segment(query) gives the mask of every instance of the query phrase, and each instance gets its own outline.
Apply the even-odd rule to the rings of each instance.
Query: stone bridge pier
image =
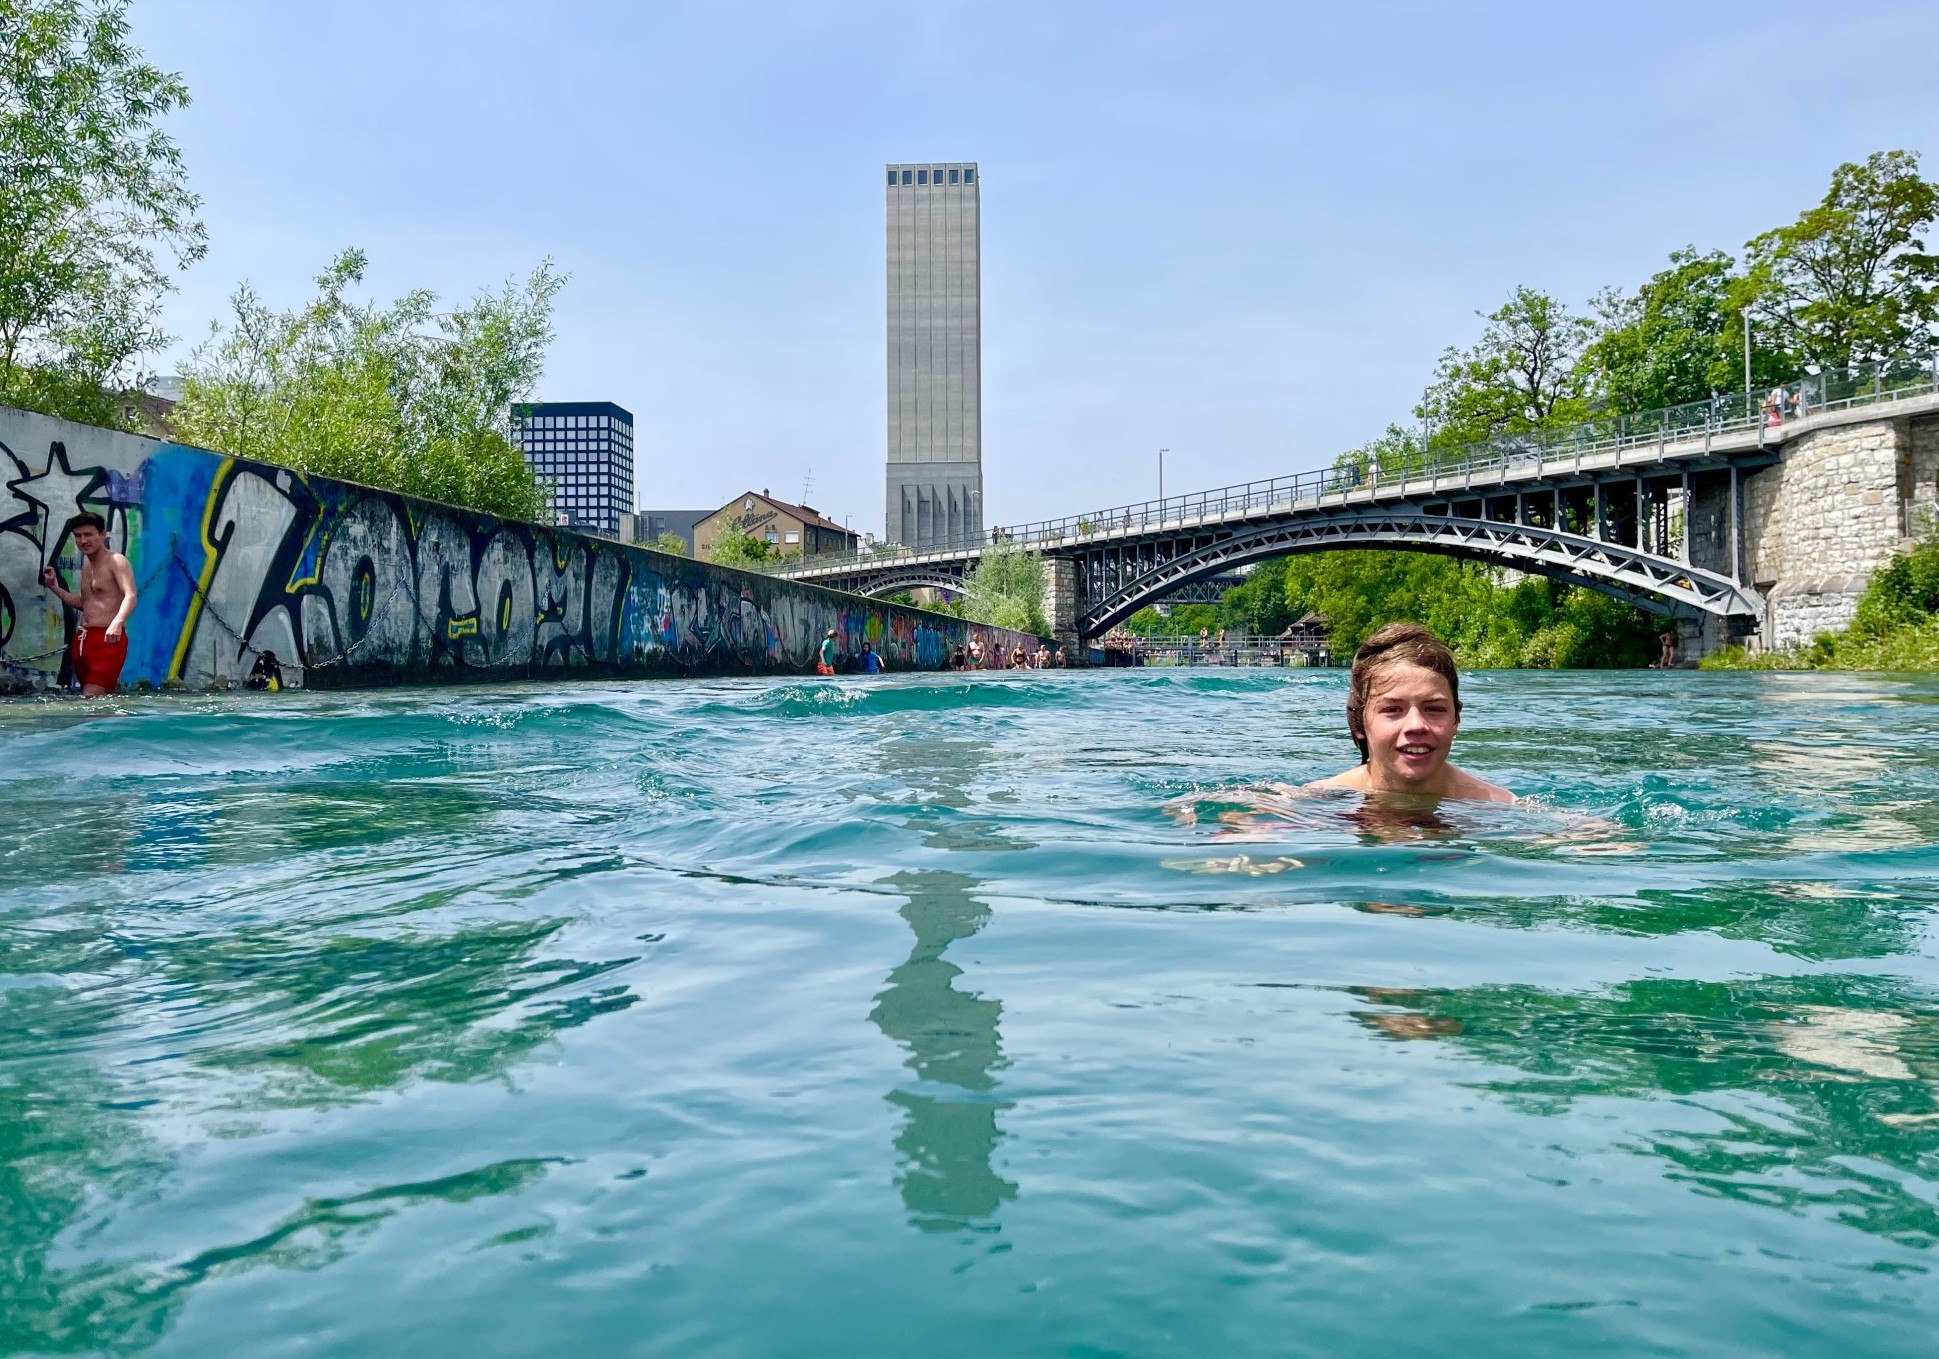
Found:
[[[1764,597],[1769,611],[1755,643],[1767,649],[1808,643],[1819,634],[1848,627],[1870,576],[1900,551],[1939,528],[1939,398],[1925,396],[1877,419],[1812,422],[1784,442],[1779,460],[1744,477],[1745,577]]]
[[[1081,608],[1077,561],[1065,556],[1047,555],[1044,560],[1044,574],[1043,611],[1055,642],[1073,661],[1083,654],[1077,623]]]

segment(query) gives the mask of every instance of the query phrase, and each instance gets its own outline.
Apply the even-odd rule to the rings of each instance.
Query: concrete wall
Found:
[[[43,686],[67,681],[66,641],[75,619],[37,580],[43,563],[53,561],[73,587],[80,561],[61,526],[76,511],[92,509],[108,519],[111,544],[129,555],[139,588],[123,685],[217,687],[241,681],[262,651],[274,651],[291,685],[329,686],[612,675],[794,673],[811,670],[825,628],[837,627],[845,654],[870,640],[890,668],[940,668],[951,650],[978,635],[993,652],[1035,651],[1037,639],[933,614],[537,526],[520,524],[210,453],[0,407],[0,682]]]
[[[1746,478],[1746,568],[1749,581],[1769,599],[1770,616],[1760,643],[1774,647],[1791,646],[1848,626],[1870,575],[1901,549],[1939,496],[1939,417],[1925,416],[1853,423],[1808,431],[1784,444],[1781,462]]]

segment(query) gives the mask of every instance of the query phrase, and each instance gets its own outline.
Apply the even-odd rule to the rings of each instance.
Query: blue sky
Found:
[[[135,33],[154,61],[184,74],[196,102],[171,124],[204,203],[211,247],[168,306],[169,329],[194,340],[243,278],[277,302],[295,302],[337,248],[362,245],[379,295],[422,285],[461,298],[551,257],[568,273],[543,399],[620,401],[637,415],[640,501],[650,507],[713,506],[750,487],[795,497],[812,468],[814,505],[861,528],[880,529],[884,448],[882,164],[895,159],[976,160],[983,169],[985,515],[993,523],[1081,511],[1151,495],[1161,445],[1172,492],[1306,470],[1407,416],[1444,345],[1471,342],[1486,310],[1523,282],[1581,303],[1605,283],[1635,284],[1684,243],[1731,249],[1817,200],[1837,162],[1895,146],[1920,151],[1939,176],[1939,3],[1429,4],[859,3],[721,4],[135,0]]]

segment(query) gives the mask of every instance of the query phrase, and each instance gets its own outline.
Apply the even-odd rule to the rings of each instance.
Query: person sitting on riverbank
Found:
[[[1350,771],[1306,785],[1308,789],[1404,794],[1505,803],[1516,801],[1513,793],[1460,770],[1448,760],[1461,715],[1456,663],[1450,650],[1426,627],[1412,623],[1390,623],[1376,630],[1357,650],[1350,675],[1346,714],[1348,730],[1361,755],[1362,763]]]

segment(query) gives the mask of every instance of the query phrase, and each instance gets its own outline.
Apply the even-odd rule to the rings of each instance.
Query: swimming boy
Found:
[[[1460,770],[1448,760],[1461,712],[1456,665],[1451,651],[1428,629],[1415,623],[1390,623],[1376,630],[1357,650],[1351,671],[1346,712],[1348,730],[1361,754],[1362,764],[1339,775],[1307,785],[1308,789],[1340,789],[1371,793],[1394,793],[1506,803],[1516,801],[1511,792]]]
[[[127,557],[107,549],[106,522],[97,514],[85,511],[70,518],[64,527],[84,557],[79,593],[65,589],[51,563],[42,568],[41,583],[68,606],[81,610],[82,624],[71,644],[71,662],[85,698],[115,693],[127,654],[126,621],[138,601],[136,587]]]

